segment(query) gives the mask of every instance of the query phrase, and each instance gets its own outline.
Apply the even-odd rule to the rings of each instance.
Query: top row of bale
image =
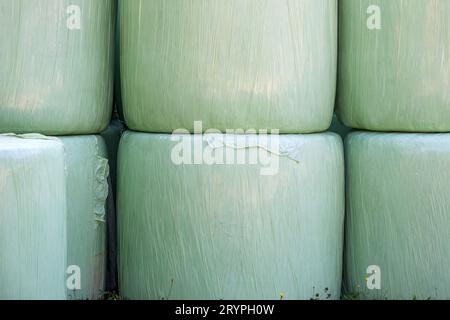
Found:
[[[215,129],[224,132],[228,129],[277,129],[281,133],[309,133],[327,131],[332,119],[337,89],[337,112],[348,127],[380,131],[432,132],[450,132],[450,0],[416,0],[402,1],[380,0],[340,0],[306,0],[189,0],[120,1],[117,9],[115,0],[90,1],[86,0],[1,0],[0,17],[3,29],[0,36],[0,133],[25,133],[34,132],[53,135],[97,134],[106,128],[112,113],[114,78],[114,51],[116,35],[116,13],[119,13],[120,47],[120,90],[116,90],[118,105],[129,128],[137,131],[170,133],[180,128],[193,132],[195,122],[202,121],[202,130]],[[339,55],[338,50],[338,23],[339,27]]]

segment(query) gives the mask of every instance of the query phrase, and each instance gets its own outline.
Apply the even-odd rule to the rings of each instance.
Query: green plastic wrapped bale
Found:
[[[0,298],[23,299],[96,299],[104,290],[106,247],[105,203],[108,193],[108,162],[106,158],[106,147],[102,138],[95,136],[78,136],[59,138],[53,138],[40,135],[28,135],[16,136],[0,136],[0,177],[5,177],[0,180],[0,254]],[[76,288],[76,278],[71,276],[80,271],[80,288]],[[68,279],[71,286],[66,286],[66,271]],[[69,267],[73,266],[79,267],[78,271]]]
[[[348,192],[346,251],[346,289],[351,292],[362,291],[363,298],[396,299],[450,299],[450,228],[450,134],[398,134],[352,133],[346,141],[347,154]],[[366,286],[365,277],[369,277],[371,287],[378,284],[379,290],[363,290]],[[378,275],[372,278],[374,269],[367,273],[368,266],[376,266],[380,268]],[[356,289],[359,284],[361,290]]]
[[[0,300],[31,299],[65,299],[66,239],[66,196],[65,187],[66,183],[64,152],[62,144],[56,141],[38,140],[23,140],[11,137],[0,137],[0,296]]]
[[[226,136],[218,135],[185,135],[175,136],[127,132],[123,136],[119,150],[118,204],[119,256],[119,281],[122,297],[133,299],[277,299],[312,299],[317,293],[321,299],[336,299],[340,297],[343,245],[344,195],[344,169],[342,140],[336,134],[293,135],[259,138],[249,135]]]
[[[114,18],[116,4],[114,0],[0,0],[0,19],[2,23],[0,37],[0,132],[30,133],[35,132],[58,135],[98,133],[105,129],[111,117],[113,88]]]
[[[227,129],[278,129],[283,133],[306,133],[326,131],[331,123],[335,96],[337,53],[337,0],[193,0],[189,1],[169,0],[155,0],[149,1],[127,0],[120,2],[121,23],[121,66],[123,110],[127,126],[136,131],[170,133],[177,128],[185,128],[192,132],[194,121],[203,121],[204,129],[215,128],[223,132]]]
[[[377,131],[437,132],[450,132],[450,0],[412,0],[404,1],[382,0],[340,0],[340,32],[338,109],[340,116],[346,125],[355,128]]]

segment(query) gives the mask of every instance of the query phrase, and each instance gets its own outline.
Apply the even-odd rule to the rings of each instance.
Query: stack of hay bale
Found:
[[[450,299],[450,276],[448,272],[450,257],[450,119],[450,28],[449,20],[450,0],[423,1],[419,0],[400,1],[380,0],[342,0],[340,20],[340,62],[338,112],[344,123],[350,127],[378,132],[354,132],[346,140],[348,183],[346,270],[346,290],[351,292],[365,286],[366,271],[369,266],[378,266],[382,277],[369,278],[382,282],[376,285],[378,290],[363,292],[366,298],[399,299],[425,298]]]
[[[108,193],[108,162],[105,141],[98,134],[106,128],[111,117],[112,96],[114,23],[115,1],[61,0],[13,0],[1,2],[0,18],[3,27],[0,37],[0,188],[0,299],[96,299],[104,290],[106,247],[105,203]]]
[[[119,279],[122,296],[133,299],[279,299],[280,295],[287,299],[340,298],[344,210],[344,162],[342,140],[337,134],[324,133],[329,127],[333,116],[337,57],[337,1],[322,0],[286,1],[233,0],[149,1],[127,0],[120,3],[121,66],[123,113],[130,131],[126,132],[120,144],[118,170]],[[278,131],[282,135],[269,135]]]
[[[112,113],[116,0],[3,0],[0,15],[4,30],[0,35],[0,285],[0,299],[95,299],[104,291],[107,242],[111,245],[110,272],[114,278],[115,216],[108,223],[106,197],[115,191],[117,166],[119,282],[122,296],[134,299],[334,299],[340,298],[344,233],[344,156],[341,136],[326,132],[332,120],[336,86],[338,5],[336,0],[189,0],[120,1],[120,71],[116,63],[117,103],[129,129],[122,138],[123,124],[115,120],[106,131]],[[398,299],[425,298],[449,298],[450,222],[450,68],[450,0],[340,0],[340,42],[337,112],[332,128],[346,138],[347,182],[347,208],[344,289],[366,298]],[[117,162],[114,152],[121,140]],[[374,269],[382,277],[369,277]],[[112,183],[108,186],[109,165]]]

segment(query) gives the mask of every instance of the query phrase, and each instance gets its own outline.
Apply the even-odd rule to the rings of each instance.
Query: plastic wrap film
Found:
[[[379,131],[436,132],[450,132],[450,0],[413,0],[403,1],[381,0],[340,0],[340,29],[338,110],[341,118],[349,127]]]
[[[64,145],[66,156],[68,215],[67,234],[68,266],[79,266],[81,273],[81,290],[68,290],[67,299],[74,300],[97,299],[104,292],[105,284],[106,258],[106,222],[107,218],[106,209],[106,201],[109,189],[107,180],[109,171],[105,141],[99,136],[73,136],[60,138]]]
[[[170,133],[177,128],[185,128],[193,132],[193,122],[199,120],[203,121],[204,129],[215,128],[223,132],[227,129],[279,129],[283,133],[306,133],[326,131],[331,123],[335,96],[337,53],[337,0],[194,0],[188,1],[168,0],[120,0],[121,28],[121,59],[122,95],[125,121],[130,128],[137,131]]]
[[[118,192],[119,278],[122,297],[133,299],[271,299],[311,299],[318,293],[322,299],[336,299],[340,297],[341,284],[344,211],[344,170],[342,141],[337,135],[329,133],[308,135],[287,135],[267,138],[266,143],[254,140],[255,136],[186,135],[177,136],[126,132],[122,138],[119,150]],[[263,170],[269,166],[276,169],[269,174]],[[209,162],[208,154],[215,155],[215,163]],[[184,157],[184,164],[180,163],[177,155]]]
[[[2,21],[2,30],[0,37],[0,132],[6,133],[10,132],[21,133],[36,132],[59,135],[72,134],[89,134],[98,133],[105,129],[111,117],[113,84],[114,18],[116,3],[112,0],[0,0],[0,21]]]
[[[364,299],[450,299],[450,276],[448,272],[450,260],[450,170],[450,134],[398,134],[352,133],[346,141],[347,156],[348,192],[346,251],[346,290],[360,294]],[[372,273],[366,273],[369,266],[376,266],[380,268],[378,278],[371,278],[369,284],[379,285],[379,290],[366,290],[365,277],[370,277]]]
[[[23,300],[50,299],[65,299],[66,241],[66,195],[65,188],[66,184],[64,152],[63,145],[57,141],[51,140],[34,140],[0,136],[0,299],[19,299]]]

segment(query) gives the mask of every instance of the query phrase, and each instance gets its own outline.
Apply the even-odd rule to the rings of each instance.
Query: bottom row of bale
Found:
[[[347,296],[371,299],[443,299],[450,298],[450,234],[450,134],[390,134],[355,132],[346,137],[346,171],[344,163],[344,148],[340,137],[332,133],[281,136],[163,135],[128,132],[121,137],[117,165],[117,209],[119,286],[122,297],[133,299],[340,299],[343,277]],[[116,167],[114,145],[118,135],[52,138],[36,135],[1,135],[0,141],[0,299],[97,299],[105,289],[107,240],[108,151],[111,167]],[[371,291],[367,283],[369,266],[377,266],[379,284]],[[347,211],[345,207],[345,170],[347,178]]]

